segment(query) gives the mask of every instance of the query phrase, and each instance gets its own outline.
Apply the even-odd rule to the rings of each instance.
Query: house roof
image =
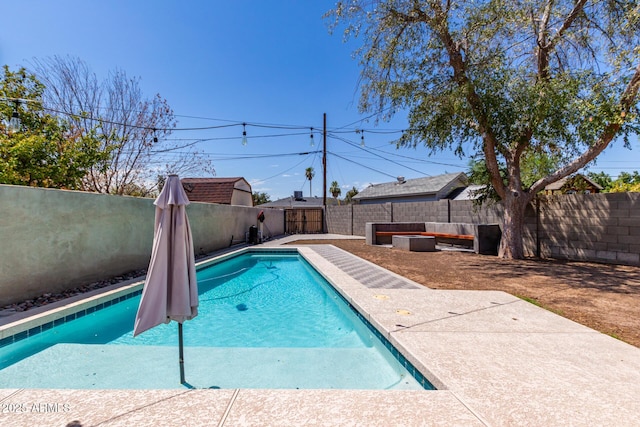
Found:
[[[259,205],[257,207],[276,208],[319,208],[323,207],[323,198],[318,196],[308,197],[304,197],[300,199],[297,199],[291,196],[274,201]],[[332,205],[337,204],[336,200],[331,197],[327,197],[327,205]]]
[[[585,181],[590,185],[598,189],[598,190],[602,190],[604,188],[598,184],[584,175],[580,174],[576,174],[576,175],[565,177],[557,181],[546,186],[544,190],[552,191],[561,190],[565,185],[569,179],[581,178]]]
[[[448,197],[452,200],[473,200],[478,199],[479,196],[475,193],[486,186],[484,185],[469,185],[469,186],[457,189]]]
[[[243,177],[230,177],[226,178],[182,178],[181,182],[188,196],[190,201],[224,204],[231,204],[233,194],[234,190],[243,191],[247,191],[242,189],[237,188],[238,183],[243,183],[250,189],[249,183]]]
[[[353,197],[354,200],[384,198],[392,198],[431,194],[435,195],[440,192],[456,180],[466,181],[466,175],[463,173],[452,173],[433,176],[371,185],[363,190]]]

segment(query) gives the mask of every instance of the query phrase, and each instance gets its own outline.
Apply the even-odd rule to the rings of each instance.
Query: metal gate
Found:
[[[288,234],[296,234],[319,233],[323,233],[323,212],[322,208],[310,209],[294,209],[285,209],[285,232]]]

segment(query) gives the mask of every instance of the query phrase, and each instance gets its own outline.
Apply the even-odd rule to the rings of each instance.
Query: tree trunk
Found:
[[[523,235],[525,219],[525,210],[530,201],[528,197],[526,197],[521,193],[508,192],[503,202],[504,210],[504,214],[502,228],[502,235],[499,252],[498,256],[502,258],[515,259],[524,259],[524,253]]]

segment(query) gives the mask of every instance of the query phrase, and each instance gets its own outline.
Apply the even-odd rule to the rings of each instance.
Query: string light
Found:
[[[242,143],[243,146],[246,146],[248,143],[246,131],[246,123],[243,123]]]
[[[19,102],[15,102],[14,110],[8,124],[8,130],[11,132],[18,132],[20,129],[21,125],[21,121],[19,117],[18,110]]]
[[[314,147],[315,145],[313,131],[314,128],[312,126],[310,129],[310,147]]]
[[[361,138],[360,147],[365,147],[364,132],[364,130],[359,131],[361,132]]]

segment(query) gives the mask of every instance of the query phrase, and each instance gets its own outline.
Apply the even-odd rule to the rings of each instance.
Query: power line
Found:
[[[332,138],[340,140],[352,146],[369,153],[380,158],[384,160],[397,165],[426,176],[432,176],[426,173],[410,167],[399,163],[384,157],[376,153],[370,152],[356,144],[344,138],[340,137],[336,137],[335,135],[331,135]]]
[[[249,155],[241,155],[234,157],[226,157],[214,158],[213,160],[219,161],[238,160],[256,159],[265,158],[284,157],[316,154],[316,157],[318,152],[316,151],[314,152],[285,153],[273,154]],[[202,152],[197,153],[203,156],[224,156],[224,154],[210,153]],[[175,152],[172,154],[194,154],[191,152]]]
[[[267,123],[225,119],[197,116],[174,114],[172,116],[177,117],[201,120],[225,122],[226,124],[212,126],[192,127],[175,127],[171,128],[142,126],[110,120],[101,117],[87,116],[81,112],[77,113],[70,112],[43,105],[41,109],[77,119],[85,119],[120,126],[125,126],[152,131],[163,131],[165,132],[211,130],[232,127],[239,127],[243,125],[259,128],[272,129],[307,130],[314,129],[317,134],[323,126],[315,125],[316,126],[293,124]],[[403,132],[403,130],[394,129],[358,128],[357,130],[364,130],[369,133],[390,134]],[[23,103],[36,103],[43,104],[44,100],[38,100],[21,98],[3,97],[0,100]],[[145,111],[137,110],[133,110],[118,109],[106,107],[96,107],[102,110],[141,114]],[[346,128],[352,124],[331,130],[335,133],[347,133],[355,131],[353,130],[340,130]],[[361,122],[369,118],[378,113],[377,113],[354,122],[351,124]]]
[[[381,171],[354,161],[347,158],[334,153],[328,151],[327,153],[344,160],[351,163],[355,164],[364,168],[381,174],[392,178],[394,179],[398,178],[395,176]]]
[[[303,163],[305,160],[306,162],[306,158],[305,158],[290,168],[285,170],[285,171],[278,172],[278,173],[270,177],[263,179],[261,179],[258,181],[265,182],[281,175],[297,167]]]

